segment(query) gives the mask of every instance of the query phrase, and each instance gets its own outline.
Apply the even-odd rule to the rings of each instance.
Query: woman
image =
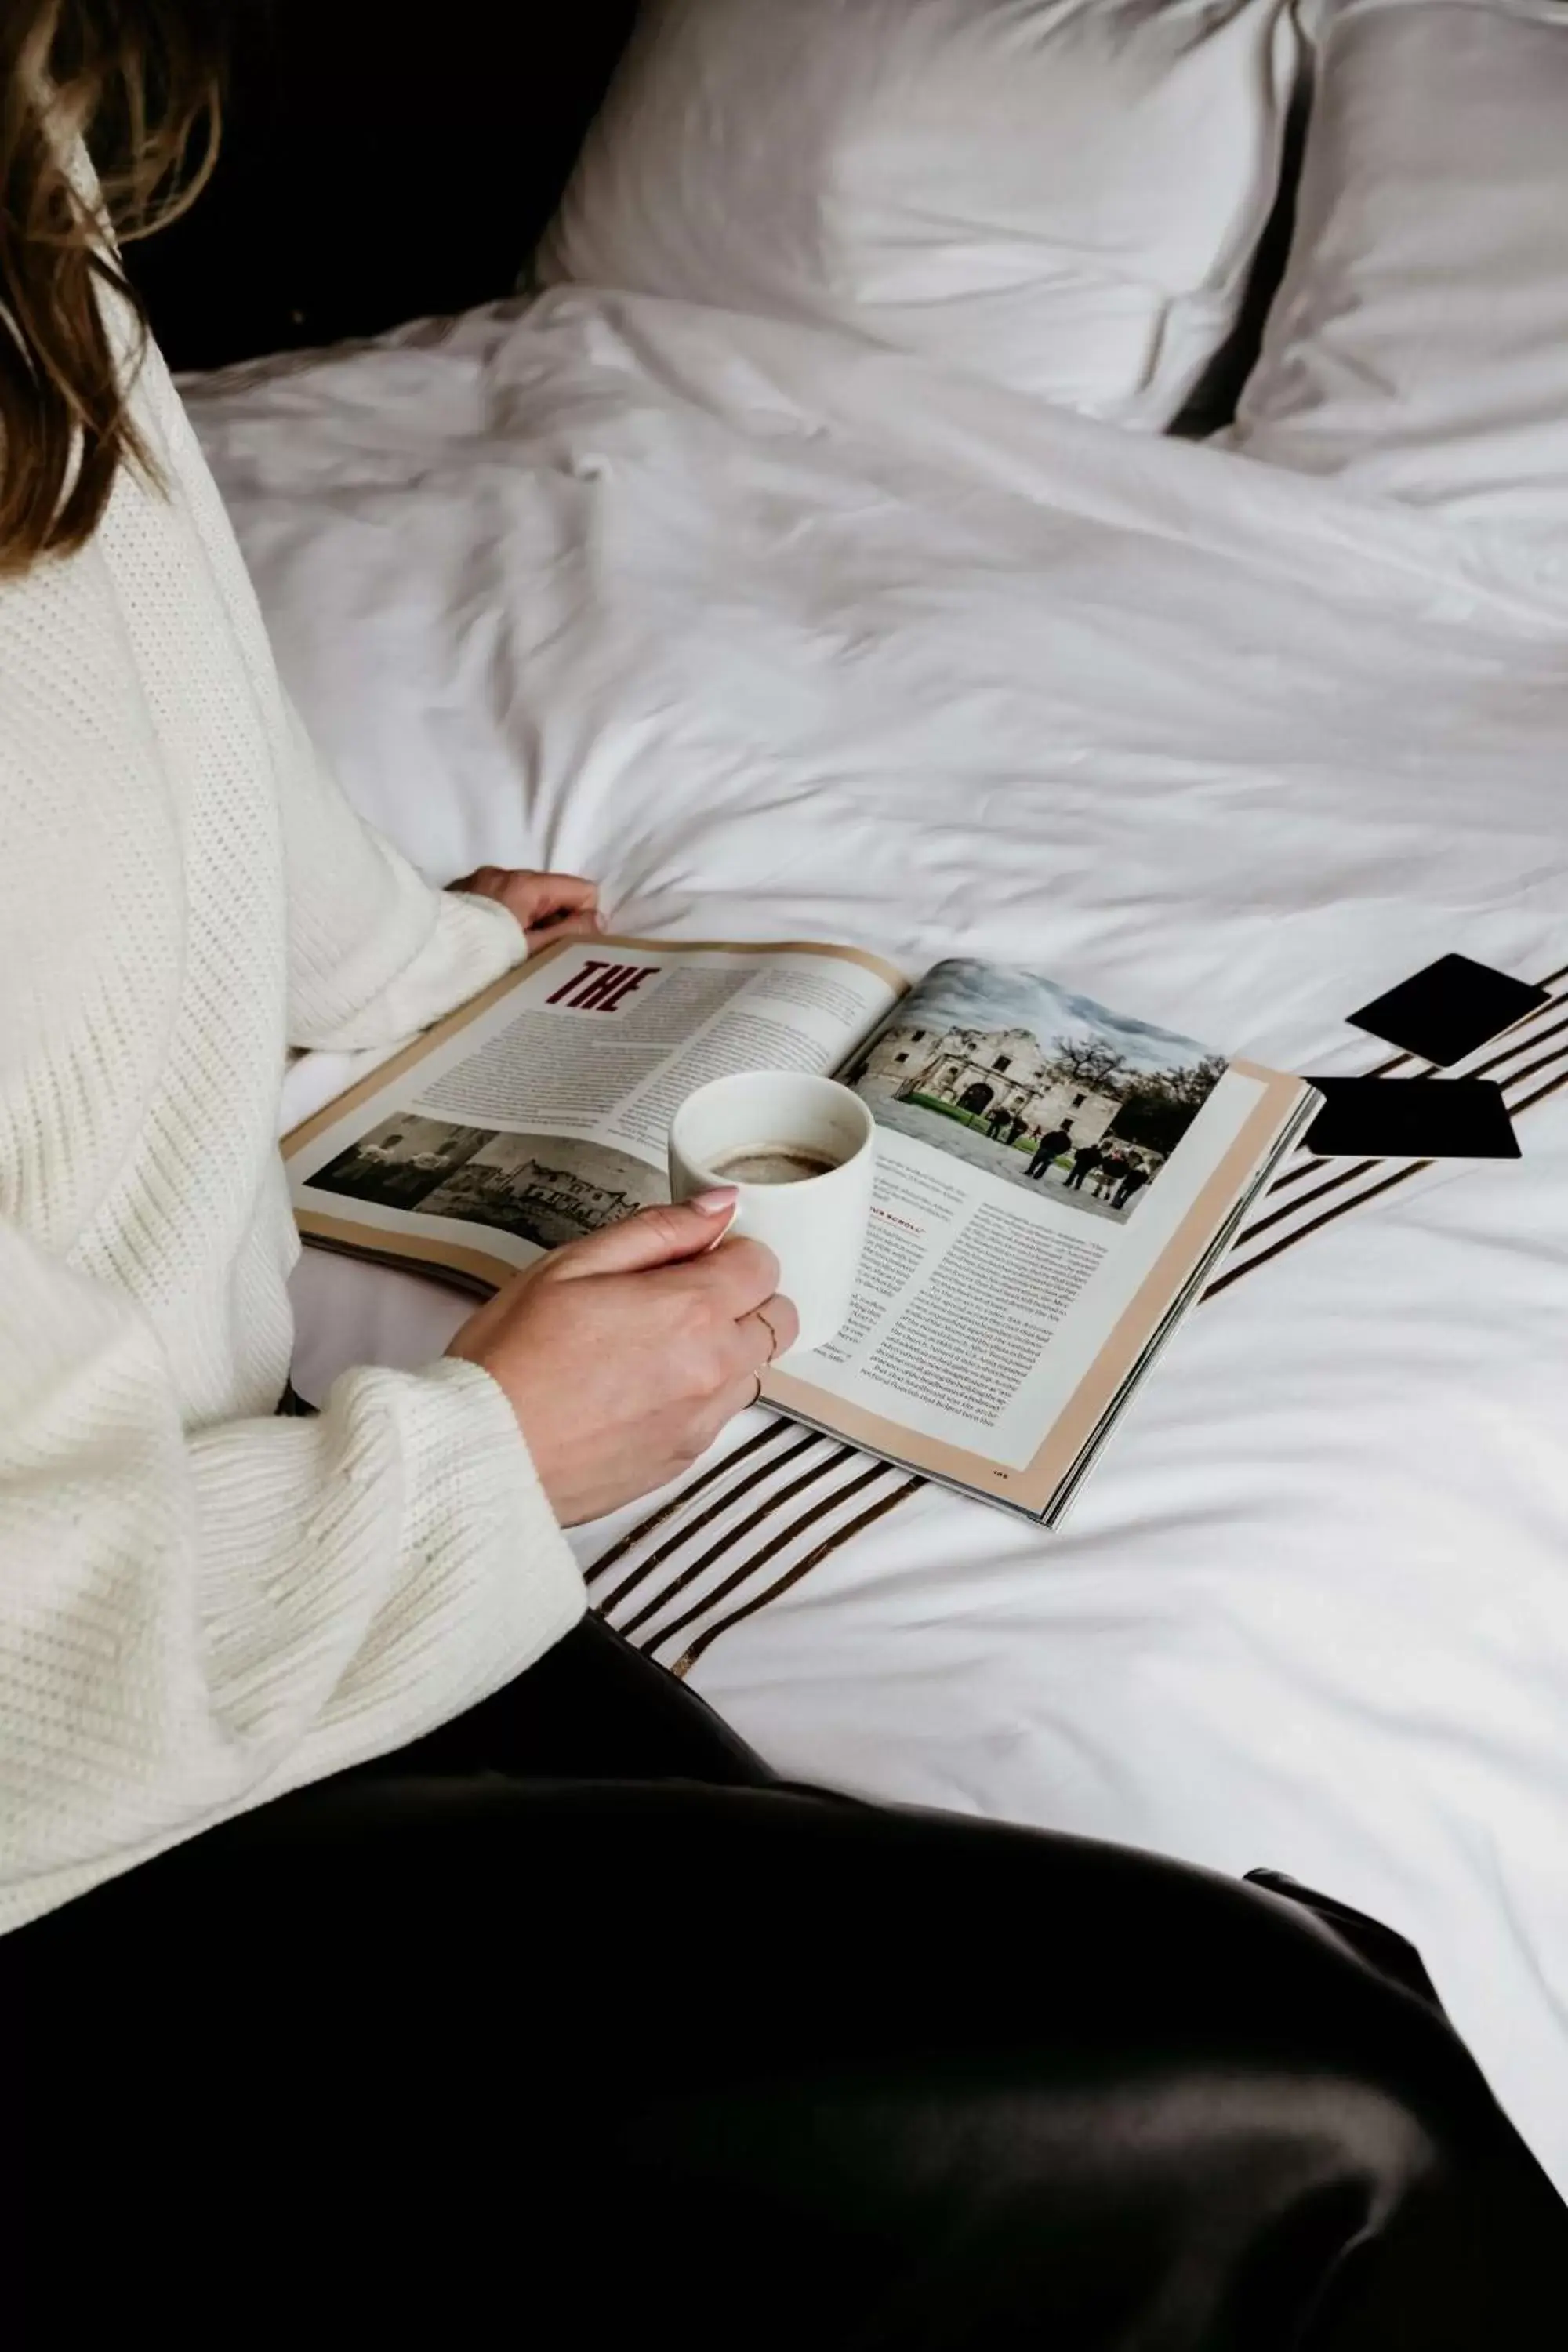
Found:
[[[29,2082],[24,2158],[42,2223],[50,2315],[83,2328],[203,2301],[205,2329],[332,2323],[382,2338],[473,2330],[527,2278],[526,2326],[556,2280],[557,2332],[596,2344],[639,2324],[675,2263],[692,2344],[1232,2346],[1467,2342],[1521,2280],[1555,2228],[1552,2202],[1395,1938],[1136,1855],[791,1790],[691,1697],[583,1618],[583,1588],[561,1530],[657,1485],[704,1448],[796,1328],[765,1252],[722,1237],[731,1195],[646,1215],[562,1252],[478,1313],[426,1372],[350,1372],[316,1421],[283,1417],[293,1240],[273,1137],[286,1048],[382,1045],[436,1018],[527,953],[531,932],[594,922],[590,883],[488,869],[442,896],[360,824],[319,766],[284,696],[217,497],[110,257],[110,219],[142,226],[213,101],[212,8],[188,0],[7,0],[0,28],[0,1969]]]
[[[341,1384],[317,1428],[269,1423],[289,1369],[288,1272],[297,1251],[273,1143],[285,1047],[384,1045],[440,1015],[525,955],[529,926],[592,927],[595,890],[574,877],[484,872],[458,895],[437,895],[358,822],[318,764],[279,688],[247,582],[176,398],[94,245],[92,211],[56,161],[117,59],[87,45],[94,24],[133,25],[142,10],[8,9],[5,287],[14,325],[4,349],[0,757],[8,815],[0,900],[5,987],[0,1161],[6,1173],[0,1406],[14,1460],[7,1541],[27,1594],[25,1670],[7,1715],[27,1745],[0,1886],[0,1924],[18,1923],[219,1818],[422,1733],[524,1669],[583,1614],[583,1585],[560,1529],[660,1482],[709,1442],[793,1327],[761,1251],[732,1242],[709,1257],[723,1202],[650,1216],[572,1253],[468,1325],[446,1361],[413,1377],[367,1370]],[[16,118],[17,91],[42,84],[55,27],[57,100]],[[176,43],[201,16],[179,8],[147,17]],[[101,1643],[104,1619],[135,1628],[131,1645]]]

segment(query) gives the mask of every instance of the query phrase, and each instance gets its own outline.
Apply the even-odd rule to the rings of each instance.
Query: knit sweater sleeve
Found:
[[[0,1915],[2,1932],[226,1816],[412,1738],[500,1686],[569,1628],[583,1611],[582,1581],[544,1498],[504,1397],[479,1368],[447,1360],[416,1376],[365,1368],[341,1379],[319,1421],[238,1420],[186,1433],[156,1332],[135,1302],[50,1254],[14,1223],[0,1223]]]
[[[286,744],[279,782],[289,915],[289,1043],[300,1046],[345,1050],[392,1045],[417,1032],[497,979],[526,956],[526,940],[515,918],[492,900],[433,888],[398,851],[356,813],[314,748],[295,708],[285,703]]]
[[[316,1423],[270,1417],[289,1355],[287,1275],[295,1244],[274,1137],[286,1009],[302,1043],[378,1044],[416,1029],[519,960],[523,935],[501,908],[443,898],[364,829],[316,764],[279,683],[233,539],[167,381],[151,357],[137,393],[162,486],[122,469],[91,543],[0,583],[0,1932],[231,1814],[419,1736],[518,1675],[581,1616],[584,1585],[505,1397],[479,1368],[449,1360],[412,1374],[366,1367],[345,1374]]]
[[[191,538],[182,551],[188,565],[202,564],[225,611],[233,650],[245,666],[271,749],[288,915],[288,1044],[298,1047],[350,1050],[394,1045],[430,1024],[524,959],[527,942],[515,919],[494,901],[436,888],[353,808],[315,747],[278,673],[265,625],[231,527],[183,406],[155,351],[147,351],[139,363],[133,405],[142,436],[156,452]],[[134,330],[122,322],[118,331],[134,343]]]

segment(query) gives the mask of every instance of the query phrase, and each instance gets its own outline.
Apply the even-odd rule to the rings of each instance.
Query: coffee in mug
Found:
[[[826,1076],[777,1071],[741,1073],[711,1081],[690,1095],[673,1115],[668,1139],[670,1197],[679,1202],[720,1184],[737,1187],[737,1209],[730,1231],[766,1244],[779,1262],[778,1290],[795,1306],[800,1328],[795,1356],[831,1340],[848,1318],[869,1219],[874,1170],[875,1125],[867,1103],[854,1092]]]
[[[786,1184],[805,1181],[826,1173],[839,1162],[803,1147],[782,1142],[766,1144],[723,1155],[714,1164],[714,1174],[724,1183]]]

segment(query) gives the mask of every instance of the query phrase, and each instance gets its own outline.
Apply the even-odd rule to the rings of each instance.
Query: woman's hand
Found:
[[[560,939],[595,935],[602,928],[596,883],[576,876],[485,866],[447,887],[496,900],[511,913],[525,933],[530,953]]]
[[[459,1328],[447,1352],[481,1365],[507,1393],[552,1506],[566,1526],[595,1518],[668,1482],[702,1453],[734,1413],[754,1402],[762,1368],[793,1345],[798,1328],[794,1307],[775,1293],[778,1267],[771,1252],[750,1240],[721,1240],[733,1210],[734,1190],[724,1187],[676,1208],[653,1208],[560,1249],[517,1278]]]

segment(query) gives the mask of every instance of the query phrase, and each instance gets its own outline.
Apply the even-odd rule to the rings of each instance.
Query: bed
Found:
[[[1061,1530],[1048,1536],[754,1412],[681,1487],[576,1536],[595,1602],[794,1776],[1141,1844],[1234,1874],[1264,1864],[1329,1890],[1412,1937],[1500,2098],[1561,2189],[1568,2180],[1568,1436],[1562,1364],[1568,1297],[1568,859],[1561,804],[1568,716],[1568,585],[1550,555],[1214,443],[1128,430],[818,323],[578,283],[335,347],[186,379],[187,404],[239,533],[290,686],[358,804],[437,879],[490,859],[595,873],[620,927],[647,934],[853,940],[916,971],[942,954],[1018,959],[1175,1028],[1290,1069],[1352,1073],[1387,1060],[1345,1013],[1450,949],[1554,986],[1553,1003],[1464,1066],[1500,1077],[1518,1113],[1521,1161],[1441,1168],[1296,1164],[1176,1339]],[[423,1361],[464,1314],[463,1301],[411,1277],[308,1253],[296,1279],[300,1388],[315,1396],[352,1360]],[[285,1125],[346,1083],[347,1063],[317,1055],[289,1072]]]

